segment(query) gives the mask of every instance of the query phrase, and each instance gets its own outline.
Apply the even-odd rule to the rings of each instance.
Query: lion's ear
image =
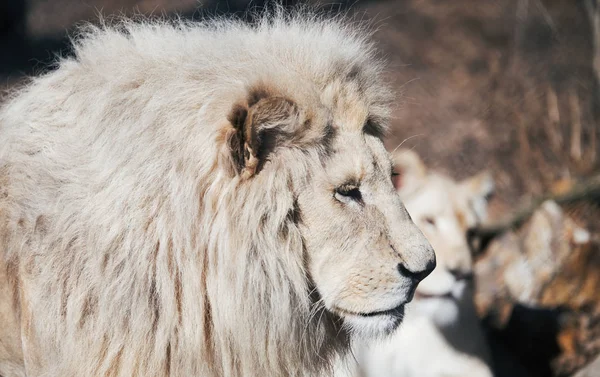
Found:
[[[269,155],[278,147],[284,146],[291,141],[300,123],[300,114],[296,105],[291,101],[283,97],[272,96],[250,101],[247,105],[236,105],[228,118],[235,130],[229,140],[230,153],[239,174],[246,179],[259,172]]]
[[[473,208],[477,214],[478,217],[483,220],[487,217],[487,211],[488,203],[495,191],[495,183],[494,178],[491,172],[487,170],[485,170],[460,182],[459,185],[460,189],[465,191],[470,198]]]
[[[405,149],[395,151],[392,155],[392,159],[395,174],[397,174],[394,178],[394,185],[399,193],[402,195],[407,195],[411,193],[420,186],[421,182],[427,176],[427,170],[424,164],[418,155],[414,151]]]

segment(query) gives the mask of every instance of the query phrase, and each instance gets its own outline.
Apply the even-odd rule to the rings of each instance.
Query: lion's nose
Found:
[[[398,264],[397,268],[401,275],[408,278],[412,280],[414,284],[417,284],[424,279],[434,270],[436,266],[436,261],[434,257],[433,259],[429,260],[427,264],[424,269],[415,271],[408,268],[402,263]]]

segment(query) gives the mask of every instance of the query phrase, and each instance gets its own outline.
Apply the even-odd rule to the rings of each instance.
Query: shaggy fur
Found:
[[[344,352],[350,335],[390,333],[401,322],[403,305],[411,299],[417,283],[435,267],[432,248],[410,220],[392,185],[390,159],[379,138],[387,122],[390,95],[379,76],[381,67],[364,35],[340,22],[278,12],[251,25],[221,19],[200,24],[124,22],[112,27],[90,28],[75,41],[75,58],[62,60],[55,71],[38,78],[14,96],[0,111],[0,287],[0,375],[8,376],[314,376],[328,369],[337,351]]]

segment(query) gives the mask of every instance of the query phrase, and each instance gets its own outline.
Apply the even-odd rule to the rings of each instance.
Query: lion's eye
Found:
[[[485,194],[484,199],[487,203],[488,202],[494,197],[494,193],[492,192]]]
[[[348,203],[353,201],[358,202],[362,201],[362,196],[359,188],[355,186],[343,186],[336,188],[334,196],[337,200],[344,203]]]
[[[426,223],[431,226],[435,226],[436,224],[435,219],[431,217],[426,217],[422,220]]]
[[[391,179],[393,186],[397,189],[399,189],[401,186],[402,185],[401,174],[393,170],[392,169],[391,175]]]

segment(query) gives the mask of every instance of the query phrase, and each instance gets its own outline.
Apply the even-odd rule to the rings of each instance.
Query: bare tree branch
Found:
[[[493,224],[476,228],[469,231],[469,237],[472,247],[475,252],[479,252],[483,251],[492,239],[506,232],[517,228],[524,224],[541,204],[548,200],[552,200],[560,205],[571,204],[584,201],[600,203],[600,173],[576,185],[566,193],[557,195],[546,195],[538,198],[529,205],[517,211],[515,215],[503,221]]]

